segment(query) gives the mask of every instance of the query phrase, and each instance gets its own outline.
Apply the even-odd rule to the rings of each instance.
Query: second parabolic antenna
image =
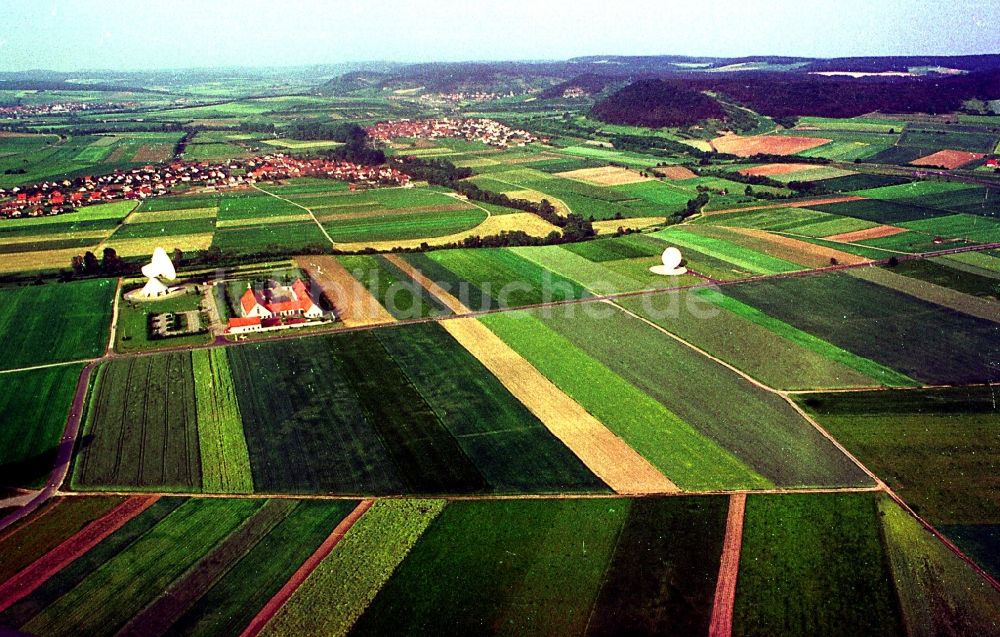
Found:
[[[688,271],[686,267],[681,266],[683,259],[680,251],[675,247],[667,247],[664,251],[661,258],[663,264],[650,267],[650,271],[656,274],[671,276],[675,276],[684,274]]]

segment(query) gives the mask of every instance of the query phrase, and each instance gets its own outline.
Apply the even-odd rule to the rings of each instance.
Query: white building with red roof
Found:
[[[230,319],[228,332],[235,333],[258,330],[271,324],[280,325],[284,321],[290,322],[295,319],[321,319],[324,312],[313,300],[305,283],[297,278],[291,286],[282,286],[271,280],[262,290],[255,290],[250,284],[240,299],[240,308],[241,316]]]

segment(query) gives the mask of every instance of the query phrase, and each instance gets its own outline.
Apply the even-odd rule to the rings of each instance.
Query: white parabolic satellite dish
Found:
[[[662,264],[650,267],[650,271],[656,274],[672,276],[680,275],[687,272],[687,268],[681,266],[683,259],[681,252],[675,247],[672,246],[665,249],[661,256]]]
[[[161,247],[157,247],[154,251],[150,263],[145,265],[141,268],[142,274],[148,278],[148,281],[140,293],[140,296],[149,298],[163,295],[170,289],[163,283],[161,279],[171,280],[176,278],[176,272],[172,263],[165,250]]]

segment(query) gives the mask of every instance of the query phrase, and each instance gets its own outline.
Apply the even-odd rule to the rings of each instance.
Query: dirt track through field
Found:
[[[0,612],[5,610],[34,591],[46,581],[148,508],[159,499],[158,495],[131,497],[104,515],[95,520],[18,573],[14,577],[0,585]]]
[[[741,551],[746,499],[746,493],[731,494],[727,519],[726,535],[723,546],[709,631],[709,637],[730,637],[732,629],[733,612]]]
[[[306,271],[310,277],[323,291],[339,318],[346,327],[354,327],[390,323],[396,320],[363,285],[359,282],[332,256],[305,256],[294,258],[295,264]]]
[[[240,637],[256,637],[267,624],[315,569],[332,551],[350,529],[374,504],[374,499],[362,500],[354,510],[337,525],[331,534],[297,570],[278,592],[265,605],[242,632]]]
[[[466,314],[471,313],[471,310],[461,302],[458,298],[446,291],[424,275],[407,261],[397,254],[387,254],[384,258],[409,276],[435,298],[451,310],[454,314]]]
[[[564,393],[484,325],[474,318],[442,320],[441,325],[466,349],[476,357],[521,402],[592,471],[619,494],[640,494],[678,492],[678,488],[642,456]]]

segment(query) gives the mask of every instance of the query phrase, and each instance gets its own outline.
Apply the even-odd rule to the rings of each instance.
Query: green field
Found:
[[[936,524],[984,524],[1000,522],[1000,501],[994,469],[997,459],[996,451],[1000,436],[1000,426],[994,405],[994,394],[988,386],[943,389],[825,394],[811,395],[798,399],[831,433],[904,498],[916,511]]]
[[[95,635],[136,634],[146,635],[173,634],[203,635],[238,634],[355,505],[354,501],[255,500],[162,498],[46,581],[26,597],[0,614],[0,625],[48,635],[72,635],[76,628]],[[60,501],[53,512],[25,526],[19,537],[32,530],[36,533],[31,546],[12,546],[3,563],[24,565],[39,555],[34,545],[49,547],[121,500],[112,498],[78,498],[76,502]]]
[[[493,314],[479,319],[561,389],[635,449],[684,490],[702,490],[770,487],[772,483],[650,396],[546,325],[531,312]]]
[[[803,266],[721,239],[702,235],[686,229],[670,228],[652,233],[653,236],[682,249],[689,248],[753,274],[771,274],[801,270]]]
[[[323,222],[323,226],[334,240],[340,242],[368,242],[430,238],[449,235],[472,229],[482,223],[487,217],[487,213],[477,208],[452,211],[433,211],[409,213],[395,212],[383,215]]]
[[[462,249],[435,251],[422,255],[407,255],[405,259],[438,284],[448,284],[451,288],[446,288],[461,299],[465,305],[475,310],[503,307],[512,307],[584,297],[589,295],[580,284],[553,273],[507,249]],[[428,261],[437,265],[425,268]]]
[[[948,548],[893,502],[882,496],[878,501],[882,529],[901,608],[907,624],[915,634],[991,635],[997,632],[996,608],[1000,607],[1000,594],[954,555]]]
[[[748,496],[733,625],[733,635],[898,635],[904,632],[903,621],[890,579],[891,573],[877,524],[878,514],[875,494],[814,494],[810,495]]]
[[[617,309],[603,305],[588,304],[541,310],[538,314],[543,323],[658,402],[682,420],[776,485],[785,486],[860,484],[867,481],[859,470],[827,441],[779,396],[763,390],[719,364],[683,345],[654,327]],[[712,477],[715,467],[704,467],[699,470]],[[734,400],[740,405],[739,411],[728,408]],[[697,391],[692,391],[692,383],[698,383]]]
[[[446,502],[442,500],[407,499],[403,500],[380,500],[353,526],[338,548],[325,559],[261,633],[266,636],[346,634],[410,551],[423,533],[442,511]]]
[[[285,254],[313,250],[327,250],[330,246],[330,242],[315,223],[311,221],[288,223],[272,223],[265,225],[256,225],[233,228],[223,228],[216,231],[212,241],[212,247],[218,247],[224,254],[237,255],[246,255],[262,253],[272,253]]]
[[[191,351],[203,489],[207,492],[248,493],[253,491],[253,484],[248,453],[234,386],[225,350],[220,349]]]
[[[451,634],[479,634],[501,629],[512,634],[583,634],[620,532],[628,516],[628,501],[594,499],[586,500],[514,501],[470,501],[450,503],[434,522],[351,630],[354,635],[380,634],[408,635],[435,632]]]
[[[451,312],[422,287],[414,282],[410,277],[382,256],[376,255],[344,255],[336,258],[359,282],[363,284],[396,319],[407,319],[446,315]]]
[[[439,327],[429,325],[269,344],[239,346],[228,350],[248,444],[255,487],[263,491],[324,492],[356,494],[606,491],[605,487],[489,374]],[[437,360],[449,360],[448,366],[435,364]]]
[[[834,274],[796,279],[775,280],[727,286],[726,294],[771,316],[855,354],[874,361],[922,382],[951,384],[1000,380],[1000,370],[996,368],[998,324],[970,316],[854,277]],[[891,318],[884,310],[892,307]]]
[[[678,292],[620,300],[622,306],[653,321],[662,327],[711,354],[722,359],[768,385],[780,389],[808,389],[828,387],[865,387],[877,384],[914,386],[914,381],[893,370],[844,350],[713,290],[705,289],[691,292]]]
[[[83,365],[71,364],[54,367],[3,374],[0,378],[2,385],[0,392],[0,486],[32,486],[40,484],[51,473],[70,407]]]
[[[4,334],[8,350],[0,369],[13,369],[51,363],[97,357],[103,353],[108,341],[115,285],[111,279],[94,279],[80,282],[50,284],[35,286],[0,288],[0,333]]]
[[[124,358],[105,362],[95,372],[86,416],[70,482],[78,488],[113,488],[196,491],[201,489],[201,470],[193,376],[190,353],[174,353],[155,356]]]

